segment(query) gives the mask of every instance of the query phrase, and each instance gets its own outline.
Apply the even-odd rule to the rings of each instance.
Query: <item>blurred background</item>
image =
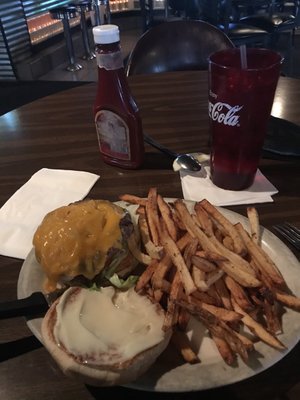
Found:
[[[76,85],[97,80],[97,65],[94,52],[92,29],[95,25],[110,23],[117,24],[120,28],[122,50],[125,64],[129,54],[140,37],[148,30],[157,25],[175,20],[203,20],[221,29],[232,41],[237,46],[241,45],[273,48],[285,57],[282,71],[285,76],[300,78],[300,68],[299,1],[267,0],[83,0],[79,1],[55,0],[0,0],[0,114],[33,99]],[[198,44],[201,46],[201,36]]]

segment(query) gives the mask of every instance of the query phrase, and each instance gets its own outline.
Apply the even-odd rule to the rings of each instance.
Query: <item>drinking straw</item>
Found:
[[[246,49],[246,45],[244,44],[243,43],[240,47],[240,52],[241,64],[241,68],[243,69],[247,69],[247,60]]]

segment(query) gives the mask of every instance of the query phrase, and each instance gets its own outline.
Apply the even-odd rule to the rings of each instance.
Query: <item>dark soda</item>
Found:
[[[267,131],[268,120],[271,112],[274,96],[279,76],[282,59],[278,53],[265,49],[247,49],[247,68],[242,70],[240,49],[230,49],[215,53],[210,57],[209,70],[209,109],[211,137],[211,177],[214,184],[222,188],[232,190],[242,190],[251,186],[254,180],[261,155],[261,151]]]

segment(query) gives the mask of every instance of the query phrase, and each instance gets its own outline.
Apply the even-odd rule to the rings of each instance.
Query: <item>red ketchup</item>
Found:
[[[94,115],[96,128],[100,151],[104,161],[109,164],[127,169],[136,169],[140,167],[143,161],[144,155],[144,146],[142,124],[138,108],[133,97],[132,97],[124,70],[123,61],[120,45],[120,36],[118,26],[107,24],[105,25],[97,26],[93,28],[93,35],[96,46],[96,50],[98,70],[98,86],[96,98],[94,106]]]

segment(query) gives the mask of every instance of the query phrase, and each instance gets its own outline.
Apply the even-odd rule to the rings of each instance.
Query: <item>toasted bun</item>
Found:
[[[63,300],[59,299],[51,306],[42,322],[42,335],[44,344],[61,369],[66,375],[79,379],[85,383],[97,386],[108,386],[125,384],[133,381],[146,372],[168,345],[172,331],[164,332],[162,328],[164,317],[164,312],[158,304],[153,304],[149,298],[138,294],[132,289],[127,294],[121,294],[120,304],[124,304],[125,297],[129,307],[132,301],[136,307],[137,303],[142,308],[146,307],[144,311],[146,325],[142,329],[140,324],[141,316],[136,314],[138,329],[138,336],[133,338],[129,337],[128,342],[125,336],[125,343],[120,345],[112,339],[112,343],[108,343],[107,347],[98,346],[98,340],[104,340],[105,334],[95,328],[92,339],[87,341],[85,337],[79,340],[81,329],[76,329],[76,339],[74,335],[74,342],[71,340],[66,344],[70,336],[60,333],[65,331],[65,324],[70,323],[67,315],[77,319],[73,309],[67,307],[77,307],[76,301],[80,303],[84,300],[83,309],[87,310],[87,304],[96,307],[95,300],[99,296],[104,296],[100,292],[92,294],[90,290],[79,288],[69,288],[63,296]],[[114,329],[118,330],[115,339],[123,339],[122,334],[126,335],[126,320],[123,320],[123,315],[111,315],[114,325],[116,320],[121,319],[122,329],[112,326],[108,326],[108,332],[114,333]],[[101,310],[98,304],[98,310],[100,329],[107,324],[107,320],[102,321],[101,316],[115,310],[106,304],[105,309]],[[94,348],[82,348],[82,352],[78,350],[79,343],[93,343],[96,337]],[[104,290],[113,290],[112,301],[114,301],[116,294],[122,293],[112,288],[105,288]],[[128,321],[130,329],[134,331],[132,320]],[[90,325],[86,331],[91,336]],[[154,338],[148,332],[155,331]],[[131,343],[135,354],[131,354]],[[80,324],[84,325],[81,314]],[[131,313],[125,312],[126,318]],[[140,342],[143,348],[138,347]],[[93,301],[88,300],[92,296]]]
[[[43,268],[46,278],[44,285],[44,292],[54,291],[58,285],[79,276],[83,277],[88,280],[92,280],[113,262],[116,267],[116,271],[122,275],[124,270],[128,273],[137,265],[137,261],[128,250],[127,239],[133,231],[133,224],[129,214],[122,208],[106,200],[85,200],[61,207],[47,214],[34,234],[33,242],[36,258]]]

